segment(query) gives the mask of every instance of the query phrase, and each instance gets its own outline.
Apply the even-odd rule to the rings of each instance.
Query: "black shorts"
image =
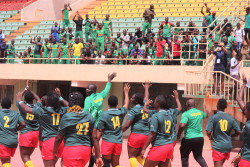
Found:
[[[248,39],[246,38],[250,39],[250,28],[246,28],[244,29],[245,33],[245,39]]]

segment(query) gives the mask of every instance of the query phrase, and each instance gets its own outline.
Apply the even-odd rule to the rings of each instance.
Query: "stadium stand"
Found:
[[[4,1],[0,1],[0,11],[10,11],[17,10],[21,10],[24,6],[36,1],[37,0],[2,0]]]

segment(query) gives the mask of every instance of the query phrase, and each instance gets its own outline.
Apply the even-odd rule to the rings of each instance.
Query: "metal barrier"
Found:
[[[171,58],[166,59],[162,59],[150,58],[151,59],[145,58],[90,58],[86,59],[80,58],[0,58],[0,62],[1,60],[5,60],[8,63],[9,60],[28,60],[28,63],[22,63],[25,64],[32,64],[32,61],[35,60],[40,60],[41,63],[39,64],[42,64],[43,60],[50,60],[48,61],[57,60],[59,61],[64,60],[70,60],[71,63],[69,64],[77,64],[77,61],[86,61],[84,60],[91,61],[104,61],[102,62],[109,61],[113,61],[112,65],[113,64],[115,64],[119,61],[124,61],[125,63],[125,65],[132,64],[127,62],[134,61],[138,61],[138,64],[143,61],[151,62],[153,65],[153,62],[157,61],[172,62],[180,62],[180,65],[185,65],[186,60],[187,61],[194,62],[200,62],[200,63],[196,65],[200,65],[200,66],[205,63],[205,60],[197,59],[169,59]],[[54,64],[52,63],[45,63],[48,64]],[[62,64],[60,63],[55,63],[58,64]],[[14,63],[17,64],[19,63]],[[95,63],[98,64],[100,63]],[[94,62],[93,64],[95,64]],[[193,65],[195,65],[194,63]]]
[[[243,83],[239,80],[234,78],[231,76],[220,71],[186,71],[185,89],[184,94],[187,95],[202,96],[202,98],[209,98],[210,96],[213,98],[224,98],[228,101],[232,103],[233,105],[238,104],[236,100],[238,96],[241,87]],[[243,99],[246,102],[250,101],[250,88],[246,88],[245,91]]]

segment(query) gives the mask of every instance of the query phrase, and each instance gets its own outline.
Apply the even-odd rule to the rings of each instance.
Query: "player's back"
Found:
[[[17,146],[18,142],[18,136],[17,129],[17,125],[24,121],[23,120],[20,114],[15,111],[8,109],[1,109],[0,112],[0,143],[5,146],[7,147],[14,148]]]
[[[98,129],[103,129],[103,137],[102,137],[104,141],[115,143],[122,143],[122,126],[124,118],[127,112],[127,110],[124,106],[123,108],[117,109],[110,109],[102,113],[101,118],[98,125]]]
[[[67,112],[67,108],[66,107],[62,107],[57,111],[56,111],[51,107],[43,107],[45,108],[39,107],[37,107],[32,109],[32,113],[35,115],[39,115],[40,117],[40,121],[42,129],[42,133],[43,141],[45,141],[51,138],[51,137],[55,137],[57,134],[61,117]]]
[[[240,129],[235,119],[226,113],[221,111],[218,111],[217,113],[212,116],[211,117],[208,122],[207,129],[208,130],[214,129],[213,130],[213,148],[218,151],[225,152],[230,152],[230,151],[232,147],[231,136],[231,132],[233,129],[239,131]],[[211,127],[212,125],[212,129]]]
[[[81,111],[81,112],[74,113],[76,112],[71,112],[64,114],[60,122],[59,131],[60,135],[62,132],[64,136],[65,134],[64,142],[65,140],[65,146],[69,146],[82,145],[91,146],[91,139],[90,132],[94,127],[95,120],[94,119],[90,113],[85,111]]]
[[[173,143],[172,135],[173,131],[173,122],[172,113],[168,111],[164,110],[161,110],[152,116],[150,126],[150,131],[152,131],[156,132],[156,136],[152,144],[154,146],[167,145],[165,144]]]

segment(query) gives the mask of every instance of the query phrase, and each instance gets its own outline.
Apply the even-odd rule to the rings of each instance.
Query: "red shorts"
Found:
[[[174,147],[173,143],[169,144],[160,146],[156,146],[151,148],[148,154],[147,159],[154,161],[160,161],[164,162],[168,159],[172,159],[173,155]]]
[[[68,146],[64,148],[63,152],[63,156],[64,166],[67,167],[84,167],[86,165],[90,158],[91,154],[91,148],[90,146],[86,146],[80,145],[82,146]],[[73,155],[75,156],[72,156]]]
[[[39,146],[42,147],[43,143],[43,142],[39,140]]]
[[[38,144],[39,131],[32,131],[30,132],[29,132],[22,134],[19,135],[19,145],[21,146],[28,147],[32,147],[36,148]]]
[[[174,143],[174,148],[176,146],[177,140],[175,140]]]
[[[121,155],[122,149],[122,144],[114,143],[107,142],[103,140],[102,139],[101,150],[101,154],[104,155],[110,155],[112,154],[117,155]]]
[[[128,140],[128,144],[130,147],[137,148],[143,148],[147,140],[148,136],[146,135],[141,134],[131,133]]]
[[[12,148],[6,147],[0,144],[0,158],[6,158],[7,159],[14,156],[16,149],[17,148]]]
[[[239,167],[249,167],[250,165],[250,161],[244,160],[246,159],[241,159],[239,165]]]
[[[41,154],[42,154],[42,159],[45,160],[53,160],[53,151],[54,147],[55,137],[53,137],[43,142]],[[57,156],[57,157],[61,158],[62,156],[63,151],[64,147],[64,142],[62,142],[59,147],[58,149]]]
[[[228,153],[222,153],[213,149],[212,152],[213,161],[222,161],[224,159],[228,160],[230,157],[230,152]]]

